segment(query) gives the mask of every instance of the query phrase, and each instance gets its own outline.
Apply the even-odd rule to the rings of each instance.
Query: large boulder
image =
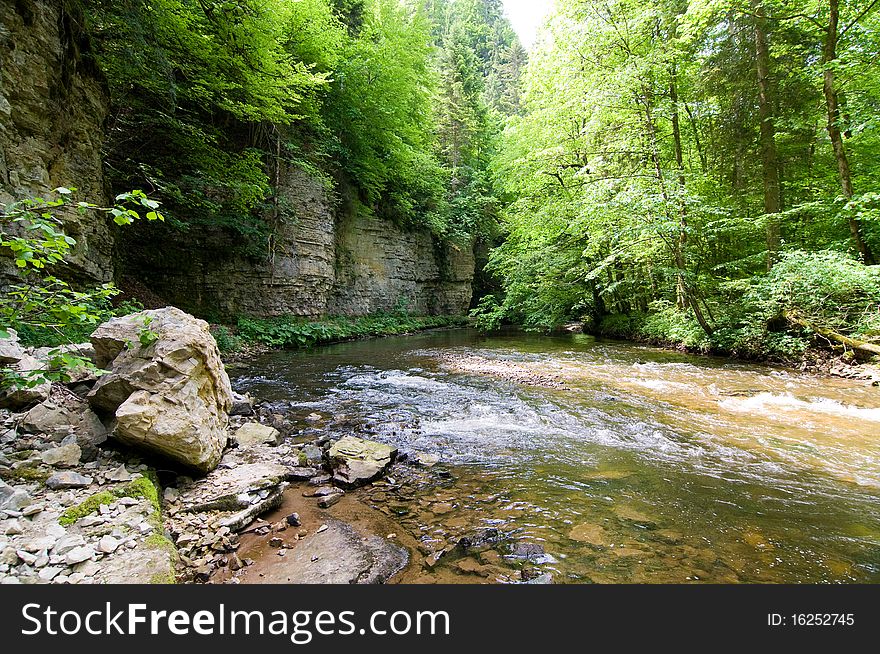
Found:
[[[398,449],[376,442],[353,437],[344,437],[335,443],[329,450],[329,456],[333,471],[333,482],[344,488],[353,488],[367,484],[380,478],[396,458]]]
[[[232,405],[232,391],[218,348],[207,323],[173,307],[151,310],[112,320],[100,326],[91,337],[96,364],[110,372],[100,378],[87,397],[96,412],[115,417],[116,423],[114,436],[123,443],[156,453],[202,472],[213,470],[218,464],[227,441],[228,413]]]

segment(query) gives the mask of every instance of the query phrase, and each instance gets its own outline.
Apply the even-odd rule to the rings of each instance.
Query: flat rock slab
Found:
[[[397,456],[398,449],[383,444],[354,437],[345,437],[336,442],[329,450],[329,456],[333,470],[333,481],[344,488],[353,488],[367,484],[381,477]]]
[[[288,470],[286,466],[265,462],[237,465],[230,468],[218,468],[202,479],[180,489],[180,501],[182,510],[192,512],[216,510],[236,510],[249,507],[261,499],[258,495],[276,491],[286,478]],[[251,496],[247,502],[245,496]]]
[[[325,523],[328,529],[314,534],[300,543],[284,557],[279,557],[279,561],[273,565],[273,576],[293,584],[380,584],[386,582],[407,565],[409,557],[407,550],[375,535],[366,538],[347,523],[328,518]]]
[[[250,447],[263,444],[276,446],[280,444],[282,439],[281,432],[273,427],[258,423],[253,422],[243,424],[235,433],[233,437],[240,447]]]

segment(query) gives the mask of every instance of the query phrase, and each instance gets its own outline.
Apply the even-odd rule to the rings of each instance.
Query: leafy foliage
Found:
[[[880,180],[877,106],[880,101],[877,67],[870,64],[880,53],[878,8],[851,0],[841,0],[838,32],[834,32],[828,0],[804,3],[785,0],[561,0],[524,73],[522,110],[507,120],[501,149],[492,164],[504,197],[510,200],[504,213],[505,242],[490,255],[489,268],[505,289],[475,311],[482,324],[493,326],[509,320],[537,330],[549,330],[569,320],[585,319],[606,334],[753,355],[797,356],[815,337],[794,318],[847,334],[876,335],[876,269],[870,266],[870,253],[880,251],[877,190]],[[762,61],[758,35],[770,44]],[[834,126],[843,133],[842,144],[833,143]],[[759,71],[769,66],[769,88]],[[827,43],[838,37],[836,53]]]
[[[19,331],[26,342],[61,344],[79,342],[113,312],[108,301],[119,292],[112,284],[105,284],[93,289],[78,290],[56,275],[77,242],[64,232],[62,215],[64,211],[74,208],[80,213],[97,212],[109,215],[117,225],[124,226],[140,219],[142,210],[147,221],[163,221],[158,203],[139,190],[119,194],[113,207],[101,207],[85,202],[73,204],[69,201],[75,189],[56,188],[51,198],[24,199],[7,206],[0,204],[0,247],[9,250],[21,283],[11,285],[0,300],[0,339],[10,339],[10,328]],[[0,369],[4,386],[35,386],[46,381],[67,381],[72,371],[81,370],[97,371],[91,363],[70,349],[54,348],[49,352],[45,369],[25,372],[19,372],[7,367]]]
[[[488,173],[489,145],[501,122],[489,120],[488,103],[504,112],[516,109],[518,75],[525,57],[496,0],[247,0],[235,3],[218,0],[159,0],[150,3],[84,0],[99,65],[110,81],[114,109],[109,158],[111,182],[121,189],[137,184],[155,190],[175,218],[163,229],[148,232],[158,241],[175,237],[168,229],[183,230],[194,240],[219,229],[235,235],[243,252],[263,257],[270,248],[277,221],[286,219],[276,188],[283,165],[303,167],[334,184],[340,180],[355,187],[354,208],[391,217],[404,226],[428,226],[438,237],[467,242],[480,233],[492,231],[497,213],[492,181]],[[467,156],[462,160],[449,154],[448,127],[460,120],[466,122]],[[461,90],[453,101],[450,88]]]
[[[448,316],[416,317],[398,314],[381,313],[359,318],[338,317],[316,322],[290,317],[272,319],[240,318],[238,324],[238,335],[243,341],[263,344],[271,347],[288,348],[304,348],[318,344],[342,341],[363,337],[402,334],[438,327],[459,326],[467,322],[465,318]]]

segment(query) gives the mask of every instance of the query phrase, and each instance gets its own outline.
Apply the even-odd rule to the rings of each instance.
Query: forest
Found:
[[[522,112],[507,123],[498,156],[493,163],[506,204],[504,243],[493,252],[490,267],[505,289],[482,300],[481,321],[490,325],[509,319],[536,329],[550,329],[567,320],[586,318],[599,333],[753,356],[797,357],[818,331],[853,334],[866,341],[877,336],[880,318],[876,253],[880,244],[877,151],[879,16],[876,2],[825,0],[807,2],[712,0],[641,2],[561,1],[524,74]]]
[[[504,0],[0,0],[0,584],[835,584],[880,581],[880,0],[555,0],[534,35],[520,21],[526,3]],[[484,626],[487,603],[467,615]]]
[[[86,37],[80,56],[106,80],[111,103],[103,161],[113,196],[142,188],[164,217],[131,227],[128,243],[148,248],[218,230],[233,236],[236,250],[253,258],[274,258],[280,225],[297,221],[296,212],[278,189],[282,166],[296,166],[320,180],[330,197],[351,199],[363,215],[381,216],[404,228],[427,228],[438,241],[477,252],[472,314],[484,330],[510,324],[545,333],[576,321],[595,334],[749,357],[797,360],[814,343],[876,354],[880,322],[878,139],[880,24],[879,3],[862,0],[558,0],[531,53],[520,44],[499,0],[211,0],[76,1],[68,9]],[[8,324],[27,328],[17,304],[6,308]],[[33,253],[39,249],[18,240],[16,247]]]

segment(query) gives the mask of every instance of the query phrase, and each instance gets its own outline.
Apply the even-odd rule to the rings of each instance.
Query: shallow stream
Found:
[[[430,470],[400,465],[395,485],[362,490],[363,500],[390,515],[422,543],[424,555],[482,527],[493,527],[517,541],[540,544],[546,554],[531,560],[558,583],[779,582],[880,582],[880,390],[860,382],[815,377],[785,370],[675,353],[633,344],[597,341],[587,336],[485,335],[469,329],[348,343],[298,352],[276,352],[256,358],[234,375],[234,385],[300,420],[317,413],[323,418],[302,434],[352,434],[397,445],[403,453],[431,453],[441,462]]]

